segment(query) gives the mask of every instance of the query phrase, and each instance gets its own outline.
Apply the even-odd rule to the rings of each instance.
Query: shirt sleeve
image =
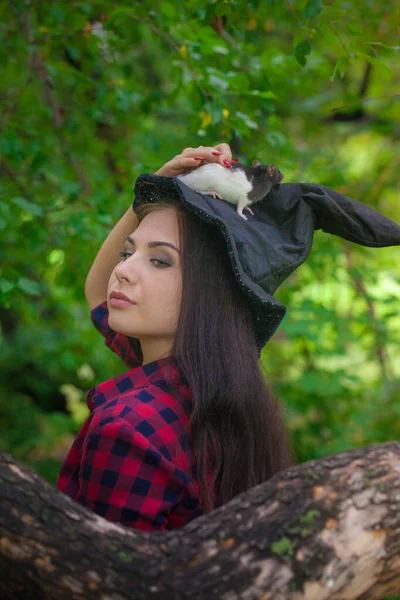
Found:
[[[118,522],[125,526],[146,531],[155,530],[166,531],[167,515],[179,501],[184,485],[178,474],[179,470],[142,434],[124,420],[107,418],[89,430],[83,449],[79,477],[79,489],[76,500],[84,506],[110,521]]]
[[[108,320],[109,314],[106,300],[91,311],[91,320],[97,330],[104,336],[106,345],[119,356],[126,365],[130,368],[134,368],[142,365],[142,354],[139,340],[135,338],[126,336],[120,333],[115,332],[109,325]]]

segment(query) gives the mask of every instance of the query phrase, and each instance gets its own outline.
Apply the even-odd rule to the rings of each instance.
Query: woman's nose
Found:
[[[136,281],[137,277],[136,269],[133,267],[131,259],[126,259],[117,264],[114,272],[118,280],[124,280],[130,283],[134,283]]]

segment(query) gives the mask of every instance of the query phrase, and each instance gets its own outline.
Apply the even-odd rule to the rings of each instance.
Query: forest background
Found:
[[[101,243],[132,201],[134,182],[140,173],[153,172],[185,148],[227,142],[241,162],[275,163],[285,175],[285,182],[305,181],[323,184],[363,202],[399,223],[400,93],[400,4],[395,0],[344,1],[298,0],[257,0],[128,2],[14,0],[0,4],[0,164],[1,174],[0,215],[1,254],[0,275],[0,446],[54,484],[62,461],[87,413],[86,394],[92,386],[127,370],[93,328],[84,296],[84,280]],[[274,392],[282,403],[299,462],[376,442],[400,439],[400,248],[369,249],[318,231],[309,258],[274,294],[287,308],[286,318],[264,350],[261,358]]]

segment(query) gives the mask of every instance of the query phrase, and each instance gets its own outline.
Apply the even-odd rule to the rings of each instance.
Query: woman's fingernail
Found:
[[[217,156],[219,156],[223,154],[219,152],[218,152],[212,152],[212,155]]]
[[[233,160],[234,162],[238,162],[239,159],[238,158],[234,158]]]
[[[194,157],[195,160],[204,160],[204,157]]]
[[[225,161],[223,161],[226,166],[228,167],[232,167],[232,164],[225,159],[223,160]]]

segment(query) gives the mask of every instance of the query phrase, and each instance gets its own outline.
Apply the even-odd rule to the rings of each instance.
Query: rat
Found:
[[[263,165],[257,160],[253,160],[252,168],[240,163],[235,163],[232,168],[226,168],[217,163],[207,163],[186,174],[177,176],[178,179],[197,192],[227,201],[232,204],[237,205],[237,212],[243,219],[248,220],[242,211],[246,209],[253,215],[250,205],[262,200],[270,191],[274,185],[279,184],[283,179],[283,174],[273,165]]]

